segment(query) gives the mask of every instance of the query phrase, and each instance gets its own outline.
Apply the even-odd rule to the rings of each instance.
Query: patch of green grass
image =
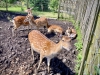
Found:
[[[57,18],[57,13],[50,11],[44,12],[46,11],[37,11],[33,9],[33,15],[35,15],[41,17],[53,18]],[[25,13],[26,7],[22,8],[19,6],[14,7],[14,5],[12,8],[12,6],[8,8],[8,11],[17,12]],[[6,10],[6,8],[0,8],[0,10]]]
[[[79,24],[76,24],[74,19],[72,18],[74,17],[70,17],[65,19],[73,23],[74,26],[77,32],[77,39],[76,37],[77,42],[73,45],[75,45],[78,52],[78,55],[77,56],[75,68],[76,74],[77,75],[81,64],[82,54],[82,46],[83,48],[82,39],[82,35],[81,30],[79,26]]]
[[[81,51],[82,49],[82,36],[81,31],[78,25],[75,26],[78,36],[77,37],[77,41],[79,41],[75,43],[75,45],[78,51]]]
[[[23,11],[27,8],[15,7],[10,7],[9,6],[8,11],[19,12],[25,12]],[[6,10],[6,8],[0,8],[0,10]]]
[[[75,23],[75,28],[77,32],[78,36],[77,37],[77,42],[75,44],[76,48],[78,52],[76,63],[77,63],[75,67],[76,72],[78,73],[81,63],[82,55],[82,46],[83,48],[82,40],[82,36],[81,31],[78,25],[76,24]]]
[[[49,18],[57,18],[57,13],[49,11],[45,12],[43,11],[39,12],[41,11],[34,11],[33,9],[33,14],[41,17],[43,16]]]
[[[94,69],[96,73],[96,75],[99,75],[100,73],[100,71],[99,66],[95,66]]]

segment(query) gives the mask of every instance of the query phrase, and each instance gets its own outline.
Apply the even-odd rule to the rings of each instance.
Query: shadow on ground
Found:
[[[31,54],[30,45],[28,39],[28,28],[22,26],[17,29],[17,36],[15,37],[12,36],[12,32],[13,24],[9,21],[7,17],[9,16],[9,17],[13,18],[14,16],[21,15],[25,15],[27,14],[16,13],[10,12],[0,11],[0,75],[22,75],[20,74],[25,75],[33,75],[34,71],[37,67],[35,67],[35,65],[37,66],[39,61],[39,54],[35,52],[34,51],[35,55],[35,63],[33,63],[32,55]],[[73,50],[69,51],[68,51],[64,49],[62,49],[62,51],[58,53],[56,57],[51,60],[50,73],[48,74],[47,72],[47,68],[46,59],[44,59],[40,66],[39,71],[37,75],[71,75],[75,75],[75,61],[77,53],[76,49],[74,45],[74,43],[77,41],[75,40],[72,41],[73,46]],[[48,23],[51,24],[56,24],[61,26],[64,30],[65,31],[68,26],[72,26],[72,24],[71,22],[56,20],[52,19],[48,19]],[[47,37],[51,40],[55,42],[56,42],[57,39],[58,41],[58,37],[54,34],[46,34]],[[29,26],[29,31],[30,33],[31,29],[34,29],[35,29],[34,26],[31,28]]]

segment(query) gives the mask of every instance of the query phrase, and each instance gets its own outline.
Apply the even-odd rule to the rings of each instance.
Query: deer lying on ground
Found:
[[[72,39],[76,38],[77,35],[76,30],[71,27],[68,27],[68,28],[65,33],[66,35],[67,33],[68,37],[72,38]]]
[[[57,25],[49,25],[48,29],[48,33],[54,32],[54,33],[58,35],[58,37],[62,35],[63,34],[63,30],[62,27],[61,27]]]
[[[41,17],[37,19],[34,20],[32,17],[34,17],[32,15],[28,14],[25,20],[23,21],[28,22],[32,25],[35,24],[37,28],[38,31],[39,29],[39,27],[44,27],[44,32],[45,30],[45,26],[47,28],[48,27],[48,23],[47,18],[43,17]]]
[[[43,58],[46,57],[47,59],[48,71],[49,73],[50,60],[60,51],[61,51],[62,48],[64,48],[68,50],[68,51],[72,49],[71,42],[70,44],[71,39],[69,37],[65,36],[63,36],[61,40],[60,40],[58,44],[57,42],[57,44],[52,41],[49,39],[39,31],[38,30],[34,30],[30,32],[28,36],[29,41],[31,46],[31,50],[33,57],[33,61],[34,59],[33,48],[34,50],[34,51],[38,52],[40,55],[40,59],[39,64],[37,68],[37,70],[38,70],[40,66],[40,62],[41,63]]]
[[[18,29],[17,28],[23,25],[24,26],[29,26],[30,25],[29,22],[25,22],[24,20],[26,19],[26,16],[18,16],[14,17],[12,21],[14,26],[13,34],[14,36],[14,31]],[[32,8],[31,8],[27,10],[29,15],[32,15],[32,10],[31,12]],[[34,17],[31,18],[34,20]],[[29,10],[29,11],[28,12],[28,10]],[[29,29],[29,28],[28,27],[28,29]]]

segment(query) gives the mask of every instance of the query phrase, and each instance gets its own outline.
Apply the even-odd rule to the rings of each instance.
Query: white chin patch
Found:
[[[10,21],[14,23],[14,20],[12,20]]]
[[[65,49],[69,51],[72,49],[71,47],[67,48],[69,47],[62,47]]]

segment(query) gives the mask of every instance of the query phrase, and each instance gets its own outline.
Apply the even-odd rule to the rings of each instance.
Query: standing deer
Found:
[[[76,30],[71,27],[68,27],[68,28],[65,33],[69,36],[68,37],[72,38],[73,40],[77,35]]]
[[[32,8],[28,8],[28,9],[24,11],[27,12],[28,14],[32,14],[32,12],[33,6]]]
[[[12,21],[14,26],[13,33],[14,36],[14,31],[17,30],[18,27],[23,26],[29,26],[30,25],[29,22],[25,22],[24,20],[26,19],[26,16],[18,16],[14,17]],[[29,15],[32,15],[32,8],[28,9],[27,10]],[[34,20],[34,17],[32,17],[32,20]],[[28,29],[29,29],[29,28],[28,27]]]
[[[32,25],[35,24],[37,28],[38,31],[39,29],[39,27],[44,27],[44,33],[45,31],[45,26],[47,28],[48,27],[48,23],[47,18],[43,17],[41,17],[37,19],[34,20],[32,17],[34,17],[32,15],[28,14],[25,20],[23,21],[28,22]]]
[[[29,33],[28,37],[29,43],[30,41],[32,56],[33,54],[33,61],[34,59],[34,55],[33,50],[40,54],[40,59],[39,64],[37,68],[37,70],[38,70],[40,66],[40,62],[41,63],[43,58],[46,57],[47,58],[48,72],[49,72],[50,61],[55,55],[56,57],[56,54],[60,51],[61,51],[62,48],[64,48],[68,50],[68,51],[72,49],[71,42],[70,44],[71,39],[69,37],[65,36],[63,36],[61,40],[60,40],[58,44],[57,42],[57,44],[52,41],[49,39],[39,31],[37,30],[33,30]]]

